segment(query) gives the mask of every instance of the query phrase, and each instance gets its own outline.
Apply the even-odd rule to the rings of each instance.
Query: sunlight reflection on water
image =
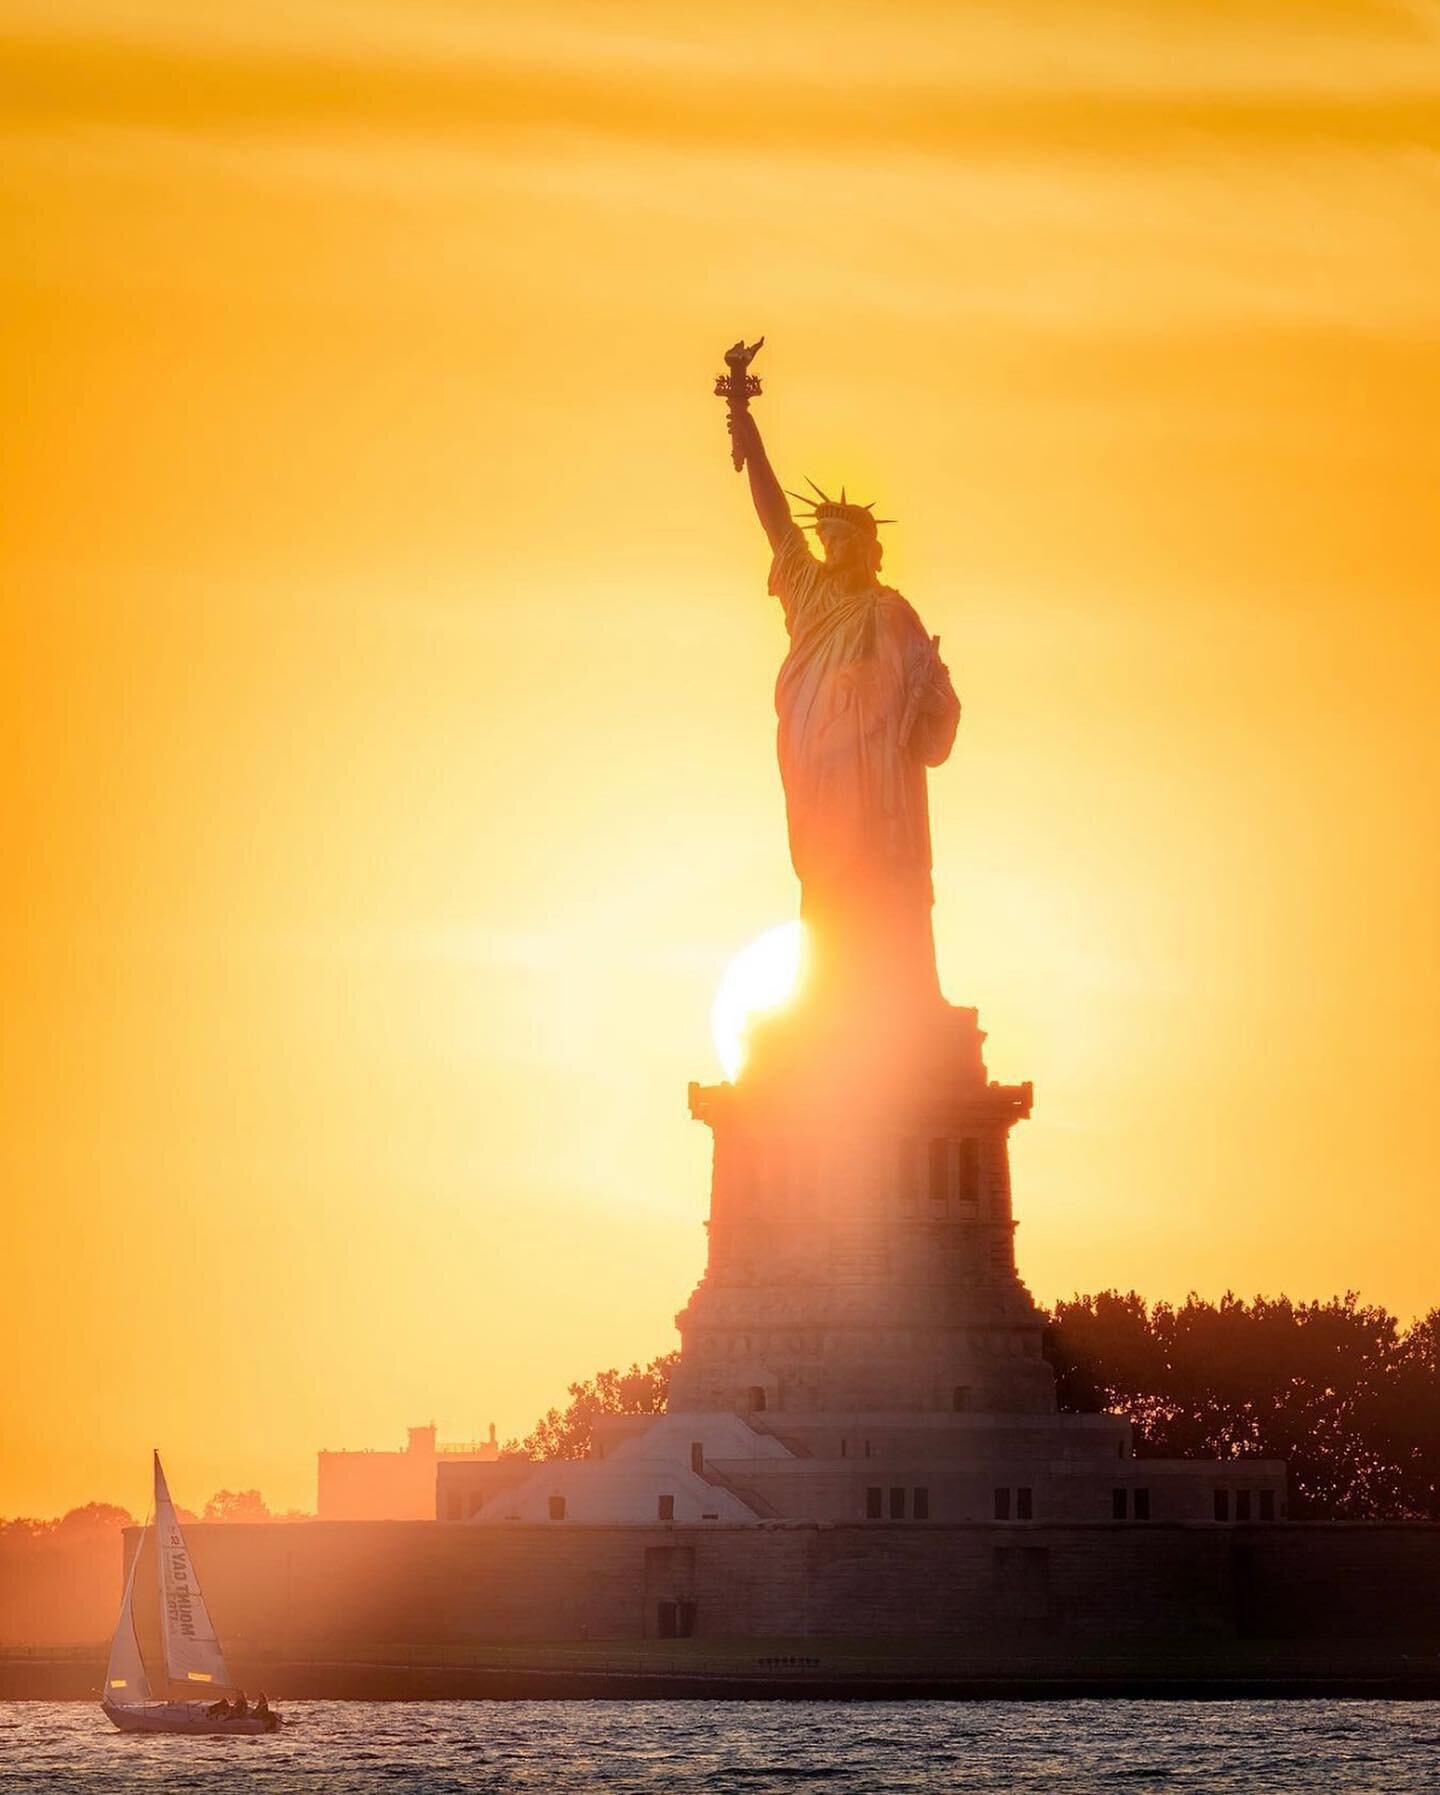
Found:
[[[884,1795],[913,1791],[1060,1795],[1105,1787],[1202,1793],[1326,1790],[1326,1795],[1419,1795],[1440,1783],[1440,1703],[1346,1702],[749,1703],[745,1702],[284,1703],[287,1729],[271,1739],[150,1739],[122,1738],[88,1703],[0,1703],[0,1791],[247,1790],[262,1795],[368,1795],[395,1788],[427,1795],[490,1790],[556,1795],[593,1791],[767,1795],[809,1789]]]

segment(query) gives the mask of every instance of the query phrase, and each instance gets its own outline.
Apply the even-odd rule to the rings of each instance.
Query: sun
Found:
[[[751,941],[732,958],[720,980],[711,1011],[712,1038],[727,1079],[735,1079],[744,1062],[746,1032],[755,1018],[783,1007],[793,995],[799,982],[804,946],[803,924],[797,920],[772,927]]]

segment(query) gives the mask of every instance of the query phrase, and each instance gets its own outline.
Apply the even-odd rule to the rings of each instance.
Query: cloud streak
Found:
[[[677,34],[673,18],[650,33],[587,29],[583,14],[556,11],[479,33],[434,10],[372,9],[369,29],[327,28],[324,9],[292,17],[283,31],[274,12],[258,14],[243,33],[158,8],[128,26],[107,6],[71,15],[63,28],[34,15],[11,34],[8,106],[13,128],[97,121],[205,132],[243,129],[259,135],[357,130],[484,143],[565,130],[674,145],[801,149],[820,143],[854,155],[903,149],[941,155],[1132,155],[1152,148],[1201,149],[1218,138],[1258,145],[1342,142],[1383,146],[1434,143],[1440,64],[1431,33],[1399,29],[1393,7],[1312,8],[1286,28],[1283,8],[1251,9],[1250,30],[1218,29],[1211,9],[1176,9],[1167,32],[1132,7],[1112,4],[1075,31],[1073,14],[1055,13],[1048,35],[1031,18],[983,9],[959,24],[941,12],[897,28],[873,10],[828,26],[822,44],[811,31],[770,32],[745,49],[744,17],[727,12],[724,35]]]

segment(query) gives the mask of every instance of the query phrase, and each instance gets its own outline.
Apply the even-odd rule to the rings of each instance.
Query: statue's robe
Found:
[[[782,603],[791,645],[775,686],[779,752],[792,859],[802,889],[802,908],[825,983],[850,985],[875,972],[886,982],[934,992],[936,985],[930,915],[933,899],[926,771],[949,757],[961,710],[952,685],[915,611],[898,592],[874,582],[851,590],[814,557],[798,528],[777,549],[769,589]]]

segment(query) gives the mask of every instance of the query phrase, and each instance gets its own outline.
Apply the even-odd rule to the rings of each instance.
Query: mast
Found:
[[[163,1492],[167,1508],[170,1508],[169,1495],[157,1449],[152,1449],[153,1469],[152,1507],[156,1538],[156,1572],[158,1583],[159,1613],[162,1650],[162,1668],[167,1679],[171,1676],[166,1617],[166,1604],[161,1497]]]

